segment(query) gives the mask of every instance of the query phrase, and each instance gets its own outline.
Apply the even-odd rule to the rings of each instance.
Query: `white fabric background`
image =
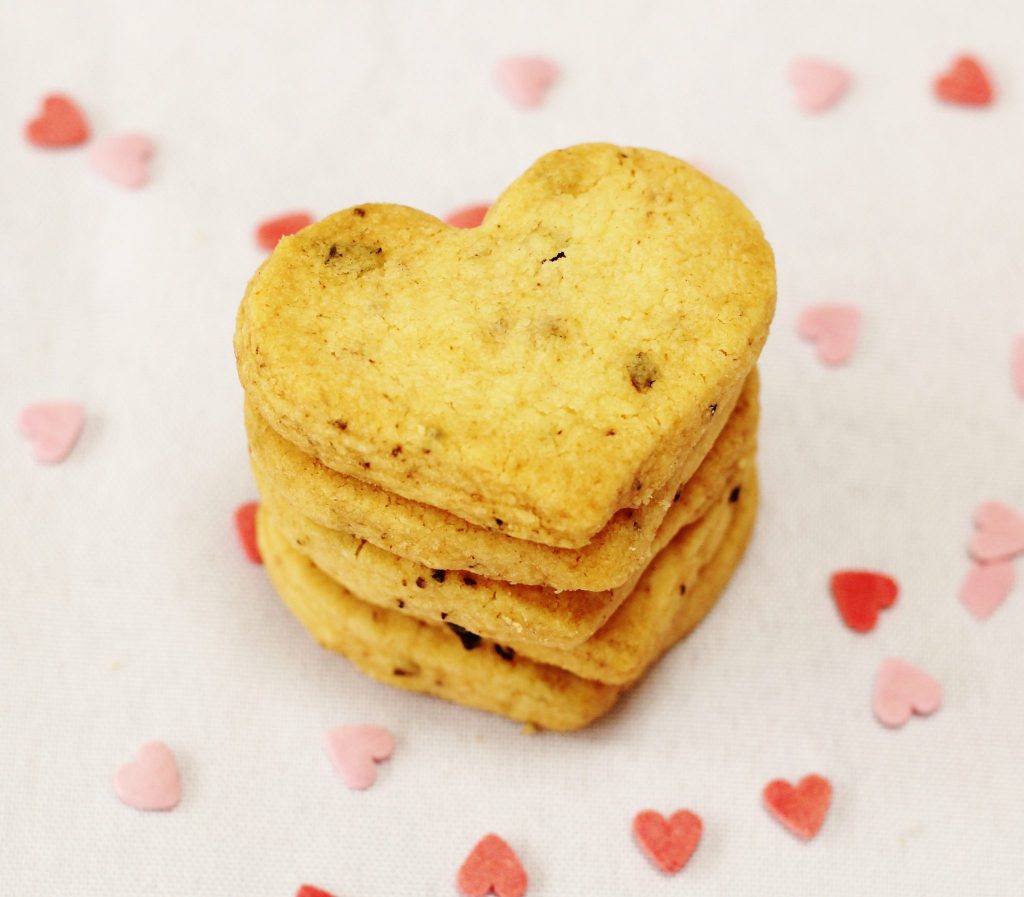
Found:
[[[531,876],[530,894],[1009,895],[1024,881],[1023,584],[987,624],[974,621],[957,601],[973,507],[991,496],[1024,508],[1024,405],[1009,387],[1010,335],[1024,331],[1022,185],[1024,149],[1024,14],[1016,0],[631,2],[627,3],[177,2],[10,0],[0,5],[0,484],[5,523],[0,555],[0,890],[7,895],[290,895],[306,880],[346,897],[454,894],[455,870],[478,837],[493,829],[514,844]],[[232,319],[246,279],[261,259],[250,234],[257,220],[299,207],[322,214],[365,200],[399,201],[437,213],[493,196],[544,150],[594,138],[655,147],[703,161],[758,214],[777,253],[781,302],[763,363],[762,514],[749,556],[713,616],[606,720],[579,734],[527,736],[504,720],[378,686],[314,645],[276,600],[260,568],[243,561],[230,522],[235,505],[252,497],[231,348]],[[134,194],[94,177],[81,151],[39,152],[20,133],[44,91],[66,89],[83,103],[97,134],[140,129],[158,142],[152,185]],[[174,813],[141,815],[118,804],[109,786],[113,769],[149,737],[167,740],[181,759],[185,798]],[[877,664],[891,653],[923,665],[946,684],[946,706],[894,733],[873,722],[869,696]],[[384,723],[398,735],[397,752],[369,793],[349,793],[330,770],[321,741],[325,728],[349,722]],[[645,807],[699,811],[707,833],[690,866],[676,879],[661,877],[632,845],[631,816]],[[842,627],[825,588],[830,570],[854,564],[892,571],[904,588],[898,605],[867,638]],[[80,445],[62,467],[39,467],[12,425],[22,403],[43,398],[82,399],[90,417]],[[763,784],[813,771],[832,777],[835,805],[819,838],[806,846],[782,831],[760,807]],[[863,341],[848,369],[825,370],[793,330],[800,307],[818,301],[853,301],[865,309]],[[817,118],[798,113],[783,74],[789,58],[810,51],[851,67],[857,84],[839,107]],[[496,59],[511,52],[546,52],[565,67],[543,110],[522,113],[500,98],[490,76]],[[965,48],[989,62],[1000,90],[997,105],[982,112],[943,107],[930,94],[930,78]]]

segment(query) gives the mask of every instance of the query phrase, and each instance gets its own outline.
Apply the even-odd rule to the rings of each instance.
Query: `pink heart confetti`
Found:
[[[460,208],[451,212],[445,216],[443,220],[450,226],[461,228],[473,228],[480,225],[490,207],[489,204],[478,204]]]
[[[794,59],[789,65],[787,73],[790,82],[795,90],[798,105],[806,112],[820,112],[834,105],[846,92],[851,81],[849,72],[833,63],[818,59],[805,57]]]
[[[134,760],[119,767],[114,778],[114,789],[117,796],[123,803],[134,808],[148,811],[172,809],[180,802],[181,794],[180,776],[175,756],[167,745],[158,741],[150,741],[140,747]]]
[[[18,429],[32,442],[34,453],[38,460],[50,463],[57,463],[65,459],[73,448],[84,426],[84,409],[81,404],[69,402],[53,402],[28,405],[21,410],[18,417]]]
[[[496,78],[499,86],[511,102],[522,108],[535,108],[542,104],[549,90],[560,74],[560,70],[556,63],[546,58],[537,56],[520,56],[501,59],[496,68]]]
[[[115,184],[132,189],[141,187],[148,183],[150,175],[149,164],[154,152],[154,145],[151,139],[141,134],[122,134],[105,137],[95,142],[89,152],[89,160],[95,170],[105,178]]]
[[[857,307],[837,304],[833,305],[824,304],[805,308],[801,315],[798,324],[798,332],[801,337],[816,344],[818,357],[824,363],[831,366],[840,365],[848,361],[856,345],[861,325],[861,312]]]
[[[886,727],[897,728],[905,724],[912,714],[925,715],[931,714],[942,705],[943,691],[941,684],[928,674],[905,661],[895,658],[887,658],[882,664],[877,675],[874,694],[874,712],[877,719]]]
[[[1009,559],[1024,552],[1024,517],[1006,504],[996,501],[989,501],[978,506],[973,517],[976,530],[969,544],[969,553],[977,561],[985,563]]]
[[[1024,400],[1024,334],[1020,334],[1014,339],[1011,351],[1011,372],[1012,382],[1019,396]]]
[[[962,583],[959,594],[960,600],[976,619],[986,619],[994,613],[1011,591],[1015,580],[1015,571],[1012,561],[1006,560],[988,564],[973,564]]]
[[[333,765],[347,786],[354,790],[366,790],[376,781],[376,763],[388,759],[394,751],[394,738],[388,730],[374,726],[343,726],[327,732],[327,751]]]

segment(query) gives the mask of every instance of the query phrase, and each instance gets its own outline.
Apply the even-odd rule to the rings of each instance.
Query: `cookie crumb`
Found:
[[[546,262],[554,262],[567,257],[564,251],[559,251],[556,255],[550,258],[543,260],[542,264]]]
[[[640,393],[647,392],[655,383],[660,373],[656,363],[644,352],[638,352],[627,365],[627,372],[631,383],[635,390]]]

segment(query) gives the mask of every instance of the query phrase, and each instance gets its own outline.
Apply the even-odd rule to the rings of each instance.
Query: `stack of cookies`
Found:
[[[664,651],[690,631],[714,604],[743,553],[756,513],[757,357],[767,335],[775,300],[773,256],[755,220],[734,196],[689,165],[657,152],[597,144],[573,147],[544,156],[507,189],[478,228],[459,230],[406,206],[363,205],[336,214],[281,242],[250,282],[239,313],[235,343],[252,464],[261,496],[257,533],[265,565],[282,598],[314,636],[374,678],[552,729],[576,729],[606,712]]]

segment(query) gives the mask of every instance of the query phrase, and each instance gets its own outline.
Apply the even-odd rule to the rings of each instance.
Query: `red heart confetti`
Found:
[[[446,215],[443,220],[451,226],[462,228],[473,228],[480,225],[490,207],[489,204],[476,204],[455,210]]]
[[[903,726],[912,714],[929,715],[942,706],[943,690],[941,684],[928,674],[905,661],[895,658],[888,658],[882,663],[876,678],[873,706],[876,718],[885,726],[895,728]]]
[[[310,225],[314,222],[314,217],[306,212],[292,212],[264,221],[258,225],[255,234],[256,241],[261,248],[269,251],[274,249],[282,237],[292,235]]]
[[[844,622],[851,630],[861,633],[871,632],[876,626],[880,610],[891,607],[898,598],[899,586],[895,579],[883,573],[866,570],[842,570],[832,574],[830,582],[831,591],[838,610]]]
[[[988,105],[993,101],[994,91],[990,78],[979,60],[969,54],[956,57],[948,71],[936,78],[933,89],[940,99],[952,104],[979,106]]]
[[[819,831],[826,817],[832,799],[832,787],[828,780],[818,774],[811,774],[801,779],[796,787],[784,780],[774,780],[765,787],[763,794],[764,803],[771,814],[794,834],[806,840],[812,839]]]
[[[1001,605],[1012,589],[1015,579],[1015,571],[1012,561],[1007,560],[999,562],[972,565],[961,586],[959,594],[960,600],[976,619],[987,619]]]
[[[295,897],[335,897],[328,892],[308,884],[302,884],[296,893]]]
[[[458,888],[465,897],[483,897],[492,892],[499,897],[523,897],[527,888],[527,875],[517,856],[503,839],[493,833],[487,835],[478,842],[460,868],[457,877]]]
[[[259,550],[256,537],[256,516],[258,508],[258,502],[249,502],[239,506],[236,510],[234,516],[235,527],[241,545],[247,557],[252,563],[261,564],[262,560]]]
[[[684,868],[699,844],[704,826],[700,817],[688,810],[679,810],[667,819],[656,811],[646,810],[637,814],[633,823],[633,832],[643,851],[656,866],[666,873],[675,874]]]
[[[81,404],[69,402],[50,402],[28,405],[20,410],[17,423],[18,429],[32,442],[34,454],[38,460],[49,463],[56,463],[62,461],[68,456],[78,439],[84,426],[84,409]]]
[[[34,146],[46,148],[58,148],[78,145],[84,143],[90,137],[90,129],[83,113],[71,98],[61,93],[44,96],[40,115],[28,122],[25,127],[25,138]]]
[[[496,68],[496,76],[499,86],[508,98],[516,105],[522,108],[533,108],[541,105],[548,91],[560,74],[559,66],[551,60],[537,56],[509,57],[500,61]]]
[[[394,738],[386,729],[374,726],[344,726],[328,731],[327,736],[327,751],[333,765],[347,786],[354,790],[366,790],[376,781],[376,764],[390,757],[394,749]]]
[[[969,552],[974,560],[984,563],[1006,560],[1024,552],[1024,517],[1006,504],[996,501],[991,501],[980,504],[973,515],[976,531],[969,544]]]

